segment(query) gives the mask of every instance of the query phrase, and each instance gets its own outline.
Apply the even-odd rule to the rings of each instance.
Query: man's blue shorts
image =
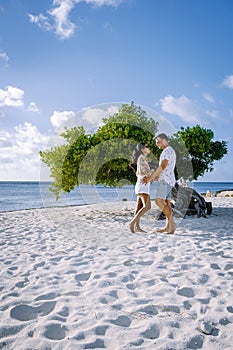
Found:
[[[160,198],[165,200],[166,199],[171,200],[172,196],[172,186],[171,186],[163,180],[162,180],[158,182],[158,186],[156,196],[156,198]]]

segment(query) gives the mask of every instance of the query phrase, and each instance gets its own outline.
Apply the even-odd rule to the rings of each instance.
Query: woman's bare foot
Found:
[[[129,225],[130,231],[133,233],[135,233],[134,226],[134,222],[130,222]]]
[[[136,227],[135,225],[135,232],[141,232],[146,233],[148,232],[144,230],[139,227]]]

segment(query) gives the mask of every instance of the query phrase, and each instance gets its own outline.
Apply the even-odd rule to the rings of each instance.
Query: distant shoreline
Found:
[[[122,187],[106,187],[102,185],[91,186],[87,185],[76,186],[71,192],[67,193],[61,192],[57,202],[55,195],[49,189],[52,182],[26,181],[0,181],[0,212],[4,212],[51,207],[57,207],[76,206],[105,202],[113,203],[117,201],[129,200],[136,200],[136,196],[134,192],[134,185],[130,185]],[[224,195],[231,196],[231,193],[227,193],[226,191],[232,191],[233,187],[233,182],[194,182],[190,184],[187,183],[188,186],[196,191],[205,198],[207,193],[212,197],[219,195],[222,191]],[[154,200],[157,188],[157,184],[154,182],[151,186],[151,199]]]
[[[6,213],[20,212],[24,211],[37,210],[53,210],[57,209],[59,210],[63,208],[70,208],[81,207],[92,206],[105,205],[109,204],[110,206],[115,204],[118,203],[127,203],[132,202],[136,203],[136,199],[134,200],[130,200],[124,199],[120,201],[111,201],[103,203],[94,203],[90,204],[90,203],[77,204],[59,205],[45,206],[30,208],[26,208],[11,210],[0,211],[0,215]],[[211,199],[212,198],[220,197],[229,198],[233,197],[233,188],[232,190],[228,190],[218,191],[215,193],[211,193],[211,195],[206,195],[206,193],[201,193],[199,194],[205,198],[206,199],[207,198]],[[153,197],[151,197],[151,202],[152,202],[156,199]]]

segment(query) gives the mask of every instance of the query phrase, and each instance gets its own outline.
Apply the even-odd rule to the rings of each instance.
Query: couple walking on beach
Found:
[[[176,226],[172,216],[171,200],[172,188],[175,184],[175,176],[174,172],[176,160],[176,154],[173,148],[169,144],[167,134],[161,133],[155,137],[156,145],[162,150],[159,161],[159,167],[155,170],[151,170],[146,157],[150,152],[147,144],[138,144],[133,156],[133,163],[137,163],[137,171],[136,169],[137,181],[135,187],[135,192],[137,196],[137,201],[134,216],[129,225],[131,232],[146,232],[140,228],[140,219],[147,211],[151,209],[150,188],[150,183],[153,181],[158,181],[158,187],[155,200],[156,205],[159,207],[166,217],[166,226],[156,231],[159,232],[165,232],[172,235],[175,232]]]

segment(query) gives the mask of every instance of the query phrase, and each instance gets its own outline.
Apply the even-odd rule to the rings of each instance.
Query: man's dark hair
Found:
[[[159,138],[164,139],[167,141],[168,141],[168,138],[166,134],[164,133],[160,133],[162,134],[158,134],[155,138],[155,139],[159,137]]]

